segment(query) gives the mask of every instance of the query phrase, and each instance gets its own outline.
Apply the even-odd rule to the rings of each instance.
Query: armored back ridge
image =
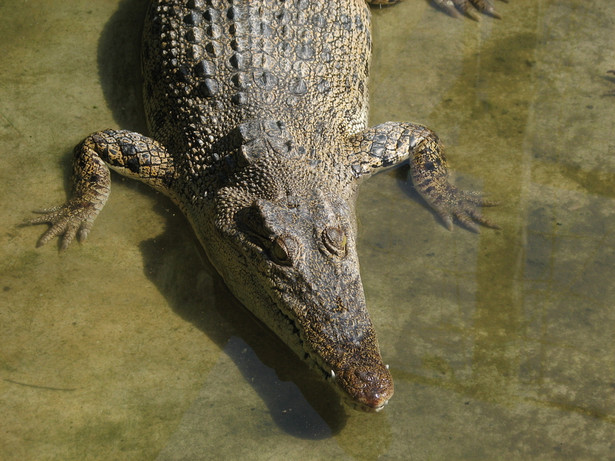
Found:
[[[490,204],[476,194],[460,191],[448,182],[446,163],[438,137],[424,126],[403,122],[389,122],[373,127],[367,127],[369,53],[371,47],[369,10],[364,1],[252,0],[152,0],[147,17],[143,42],[144,99],[151,137],[123,130],[106,130],[89,135],[75,150],[73,195],[63,206],[52,209],[31,223],[50,222],[51,226],[39,241],[39,246],[60,235],[65,249],[75,237],[85,239],[110,192],[109,168],[142,181],[171,197],[188,217],[209,258],[238,299],[304,359],[334,385],[348,403],[365,410],[380,410],[393,394],[393,383],[388,367],[383,363],[365,302],[356,248],[355,196],[359,181],[378,171],[408,161],[414,186],[450,229],[454,218],[471,230],[478,230],[477,223],[496,227],[480,215],[480,205]],[[472,4],[488,5],[484,0],[472,0]]]
[[[146,22],[143,49],[146,111],[152,135],[173,153],[183,178],[202,181],[204,177],[217,181],[221,164],[226,167],[241,143],[241,138],[235,135],[238,126],[249,121],[277,121],[283,123],[296,146],[295,153],[318,164],[322,174],[327,174],[341,159],[347,137],[364,129],[367,122],[367,81],[370,54],[369,11],[365,1],[346,1],[341,7],[328,3],[303,0],[219,1],[152,1]],[[177,130],[178,123],[185,129]]]

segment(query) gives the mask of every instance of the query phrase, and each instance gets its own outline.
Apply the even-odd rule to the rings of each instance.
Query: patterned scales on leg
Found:
[[[479,207],[496,205],[496,203],[485,199],[477,193],[460,190],[449,182],[448,169],[443,147],[436,134],[424,126],[405,122],[387,122],[366,130],[351,137],[349,141],[352,152],[348,160],[354,174],[358,177],[366,177],[409,160],[410,167],[410,177],[416,190],[441,218],[447,228],[451,231],[454,218],[466,228],[475,232],[480,232],[476,223],[495,228],[500,228],[482,216]]]
[[[61,236],[60,249],[66,249],[75,238],[82,242],[86,239],[95,219],[103,208],[109,196],[111,185],[109,167],[120,173],[140,180],[160,191],[168,194],[174,175],[172,160],[164,147],[152,139],[133,132],[122,130],[117,131],[107,130],[92,134],[75,148],[73,164],[73,184],[71,196],[63,205],[44,210],[35,211],[43,215],[23,223],[29,225],[47,223],[51,224],[50,228],[41,236],[37,243],[39,247],[56,237]]]

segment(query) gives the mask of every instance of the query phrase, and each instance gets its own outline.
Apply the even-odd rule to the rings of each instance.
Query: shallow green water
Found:
[[[396,7],[374,11],[374,57],[371,86],[371,121],[408,120],[429,124],[444,140],[459,185],[482,191],[502,204],[485,212],[503,228],[472,234],[459,228],[449,233],[413,192],[399,170],[374,177],[362,185],[359,202],[361,274],[383,354],[395,377],[396,394],[383,412],[367,415],[339,407],[329,389],[245,313],[201,257],[189,226],[170,202],[139,184],[114,177],[113,193],[87,242],[59,255],[55,247],[33,248],[42,228],[16,228],[32,209],[62,202],[67,191],[72,147],[90,132],[110,127],[143,130],[136,62],[144,1],[0,1],[0,154],[1,239],[0,248],[0,449],[2,459],[283,459],[599,459],[615,458],[615,97],[606,95],[615,85],[605,72],[615,67],[615,13],[610,0],[515,0],[497,5],[504,20],[452,20],[420,0],[407,0]]]

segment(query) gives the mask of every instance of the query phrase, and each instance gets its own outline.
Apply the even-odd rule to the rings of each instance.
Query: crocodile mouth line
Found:
[[[288,324],[292,330],[292,335],[296,340],[298,348],[295,352],[303,351],[302,359],[311,369],[319,373],[323,379],[331,384],[333,388],[343,401],[350,407],[356,410],[367,412],[380,412],[388,403],[388,399],[380,405],[376,407],[370,406],[360,402],[349,393],[347,389],[342,388],[338,380],[336,373],[332,367],[326,365],[320,355],[314,352],[302,335],[296,318],[279,307],[279,304],[272,300],[273,304],[276,305],[280,321]],[[279,289],[273,289],[281,294],[284,291]],[[389,370],[389,365],[385,365],[386,369]]]
[[[267,296],[268,300],[261,305],[264,312],[252,312],[255,317],[264,323],[266,327],[276,334],[289,348],[326,382],[330,383],[332,387],[344,403],[353,409],[368,412],[376,412],[382,410],[389,401],[378,398],[370,401],[364,397],[364,389],[360,386],[354,386],[346,380],[341,381],[338,373],[342,372],[346,376],[353,371],[348,369],[336,369],[330,364],[318,353],[314,349],[306,337],[297,317],[286,307],[293,304],[285,300],[294,289],[282,279],[277,279],[277,283],[271,284],[269,288],[271,290]],[[246,242],[249,249],[256,252],[260,257],[265,250],[260,246],[248,240]],[[378,388],[378,382],[373,383],[374,388]],[[245,307],[251,305],[250,303],[243,303]],[[342,363],[341,359],[335,363]],[[388,365],[384,365],[388,371]],[[262,258],[254,258],[258,260]],[[268,315],[265,311],[269,311]]]

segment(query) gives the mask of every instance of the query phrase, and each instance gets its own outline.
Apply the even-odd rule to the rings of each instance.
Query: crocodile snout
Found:
[[[352,369],[342,370],[337,374],[338,384],[343,391],[351,400],[351,404],[356,408],[366,411],[379,411],[387,404],[394,392],[394,387],[392,377],[389,370],[386,366],[380,363],[376,365],[372,364],[368,369],[363,366]]]

